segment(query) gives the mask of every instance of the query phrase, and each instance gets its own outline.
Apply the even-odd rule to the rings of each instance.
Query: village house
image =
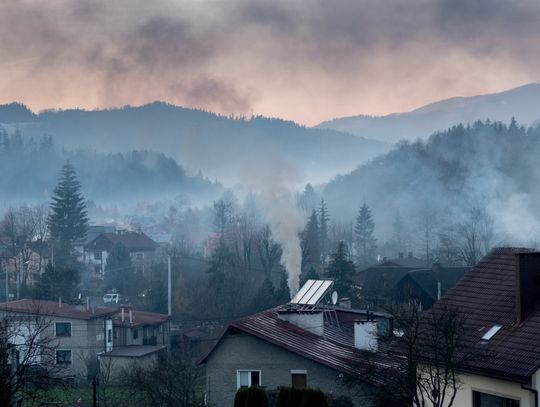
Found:
[[[323,282],[328,289],[332,284],[326,280],[309,280],[289,304],[233,321],[227,328],[216,344],[202,360],[206,367],[206,398],[208,406],[232,405],[237,390],[242,387],[261,386],[271,392],[282,386],[314,387],[319,388],[331,397],[346,396],[353,398],[356,406],[370,406],[374,391],[381,378],[379,371],[389,372],[398,367],[396,360],[387,356],[378,346],[379,336],[392,335],[392,321],[390,316],[324,305],[316,296],[323,297],[314,285]],[[308,304],[298,300],[303,294],[313,299]]]
[[[446,267],[436,263],[429,267],[425,267],[425,261],[421,261],[410,254],[407,258],[403,256],[388,260],[384,259],[379,263],[357,272],[353,279],[354,283],[359,290],[359,294],[363,307],[376,310],[385,309],[394,304],[413,299],[419,302],[424,309],[428,309],[446,292],[453,287],[470,268],[466,267]]]
[[[132,263],[136,271],[144,273],[146,268],[152,265],[155,259],[155,255],[158,244],[141,231],[134,231],[118,230],[114,232],[101,233],[91,241],[84,246],[84,263],[94,268],[94,270],[104,276],[108,256],[116,245],[122,245],[129,251]]]
[[[450,290],[434,308],[431,312],[439,312],[439,307],[448,306],[457,309],[464,319],[464,323],[466,347],[474,350],[474,354],[485,355],[469,361],[460,369],[459,385],[453,406],[465,407],[489,407],[494,406],[517,407],[537,407],[540,387],[540,349],[539,345],[540,331],[540,252],[515,248],[499,248],[492,251],[461,279],[454,289]]]
[[[143,368],[150,368],[156,363],[158,355],[169,347],[170,339],[170,316],[130,309],[82,306],[71,306],[62,302],[24,299],[0,304],[0,320],[5,320],[13,327],[31,332],[35,328],[37,319],[45,326],[39,336],[49,338],[47,350],[55,353],[33,361],[63,377],[78,381],[86,380],[96,374],[98,369],[108,369],[107,374],[114,379],[121,374],[124,367],[137,365]],[[25,345],[16,341],[15,345]]]

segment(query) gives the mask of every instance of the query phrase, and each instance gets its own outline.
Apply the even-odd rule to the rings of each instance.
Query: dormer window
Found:
[[[494,325],[482,336],[481,341],[487,342],[488,341],[503,327],[500,325]]]

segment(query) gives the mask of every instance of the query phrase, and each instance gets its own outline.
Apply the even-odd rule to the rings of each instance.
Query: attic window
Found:
[[[502,327],[501,325],[495,325],[489,329],[482,337],[481,340],[486,342],[490,340]]]

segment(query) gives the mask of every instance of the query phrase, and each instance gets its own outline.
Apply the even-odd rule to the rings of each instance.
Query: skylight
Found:
[[[489,341],[502,327],[501,325],[495,325],[492,327],[482,336],[481,340],[485,341]]]

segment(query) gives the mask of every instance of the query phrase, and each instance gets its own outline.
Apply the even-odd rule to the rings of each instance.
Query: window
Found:
[[[112,342],[112,329],[108,329],[107,332],[107,342],[110,343]]]
[[[136,260],[143,260],[144,258],[144,253],[140,252],[137,252],[136,255]]]
[[[102,252],[100,251],[95,251],[94,254],[94,259],[97,260],[102,260]]]
[[[56,353],[56,363],[59,364],[71,364],[71,350],[57,350]]]
[[[70,337],[71,335],[71,322],[58,322],[55,324],[55,328],[56,336],[65,337]]]
[[[473,390],[473,407],[520,407],[520,402],[519,400],[507,398],[500,396],[479,392]]]
[[[307,387],[307,371],[305,370],[291,370],[291,374],[292,386],[298,388],[303,388]]]
[[[237,388],[245,388],[253,386],[261,386],[261,370],[237,370]]]
[[[138,337],[138,329],[133,329],[132,332],[133,338],[135,341]]]
[[[488,341],[503,327],[500,325],[495,325],[489,329],[482,337],[481,340],[484,341]]]

